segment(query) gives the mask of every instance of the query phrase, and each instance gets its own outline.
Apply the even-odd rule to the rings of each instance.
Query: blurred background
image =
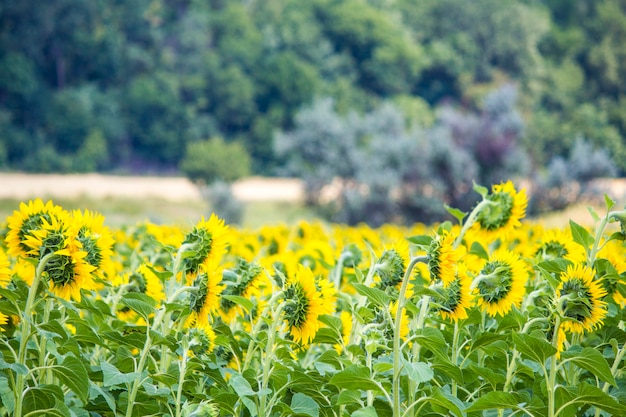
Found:
[[[622,182],[605,180],[626,174],[626,0],[46,0],[1,1],[0,5],[0,169],[5,173],[102,174],[120,176],[182,177],[196,186],[199,198],[183,204],[189,215],[213,210],[231,222],[247,224],[315,217],[350,224],[433,222],[447,219],[443,203],[466,210],[476,202],[472,182],[487,186],[510,178],[530,194],[529,214],[536,216],[583,202],[594,202],[607,191],[621,198]],[[261,204],[241,194],[241,180],[257,178],[298,180],[298,185],[285,188],[286,197]],[[117,204],[140,216],[150,215],[157,221],[180,220],[157,211],[164,204],[156,197],[143,200],[153,208],[132,208],[136,201],[109,202],[67,199],[66,206],[92,204],[105,213]],[[0,209],[12,210],[17,197],[3,196]],[[9,174],[0,188],[19,179]]]

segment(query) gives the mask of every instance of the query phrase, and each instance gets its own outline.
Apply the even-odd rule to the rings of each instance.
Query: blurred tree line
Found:
[[[490,182],[533,172],[542,187],[554,187],[573,179],[577,153],[583,148],[597,156],[582,177],[626,173],[626,0],[111,0],[50,0],[45,2],[22,0],[0,3],[0,168],[39,172],[173,172],[205,164],[196,151],[236,142],[255,175],[303,175],[313,196],[329,178],[339,178],[345,206],[354,208],[354,214],[342,214],[345,221],[355,221],[360,210],[400,215],[433,212],[436,201],[461,202],[472,180]],[[378,207],[375,195],[384,194],[395,183],[394,207]],[[409,190],[433,197],[411,202]],[[218,138],[224,141],[218,146],[198,143]],[[368,184],[366,196],[357,184]]]

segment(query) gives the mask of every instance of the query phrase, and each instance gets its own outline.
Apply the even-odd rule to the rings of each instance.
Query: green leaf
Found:
[[[411,380],[419,384],[429,381],[434,377],[434,373],[430,366],[426,363],[422,362],[418,362],[414,363],[406,360],[403,360],[404,369]]]
[[[319,329],[314,338],[312,343],[317,344],[319,343],[332,344],[332,345],[341,343],[340,336],[335,330],[328,328],[324,327]]]
[[[604,195],[605,205],[608,213],[608,211],[609,211],[615,206],[616,202],[608,196],[609,195],[605,193]]]
[[[252,388],[249,382],[240,374],[236,374],[229,380],[229,384],[235,391],[240,397],[249,396],[253,396],[257,394]]]
[[[463,219],[467,216],[468,213],[463,211],[456,208],[451,207],[444,203],[444,207],[449,214],[450,214],[460,222],[458,223],[462,223]]]
[[[369,407],[362,408],[356,411],[354,411],[351,415],[351,417],[378,417],[378,415],[375,408],[371,406],[367,406]]]
[[[411,243],[419,246],[423,246],[427,247],[431,244],[433,239],[431,236],[427,235],[415,235],[417,236],[412,236],[407,238],[407,240]]]
[[[469,254],[475,255],[482,259],[487,260],[489,259],[489,255],[485,248],[478,242],[473,242],[470,249]]]
[[[354,283],[353,286],[358,293],[366,297],[370,301],[375,304],[382,307],[386,307],[390,304],[391,299],[388,294],[381,290],[376,288],[369,287],[363,284],[358,283]]]
[[[590,233],[582,226],[571,220],[569,222],[572,234],[574,241],[582,246],[587,250],[594,243],[594,239]]]
[[[587,206],[587,209],[594,221],[596,223],[600,221],[600,217],[592,206]]]
[[[67,356],[60,365],[55,365],[52,369],[53,373],[59,380],[76,394],[83,402],[87,402],[89,394],[89,379],[87,371],[82,361],[72,356]]]
[[[367,367],[359,365],[351,365],[344,370],[336,374],[330,379],[329,383],[343,389],[362,390],[379,390],[378,386],[374,380],[373,381],[370,375],[370,371]]]
[[[436,388],[430,398],[429,402],[433,407],[438,406],[442,408],[442,413],[446,413],[450,412],[459,417],[464,417],[465,415],[462,409],[465,408],[463,403],[457,398],[449,394],[438,388]]]
[[[336,405],[352,405],[361,403],[361,391],[357,390],[342,390],[339,395],[336,401]]]
[[[473,183],[473,190],[479,194],[484,198],[488,195],[489,191],[488,188],[485,187],[474,182]]]
[[[307,415],[313,417],[319,417],[319,413],[320,409],[319,405],[310,397],[301,393],[296,393],[292,398],[291,404],[291,408],[295,413]]]
[[[622,416],[626,415],[626,406],[620,403],[614,398],[597,387],[585,383],[581,383],[576,387],[569,387],[557,386],[556,391],[556,399],[557,411],[568,402],[570,404],[561,410],[570,412],[568,413],[562,411],[561,415],[574,415],[579,407],[575,406],[580,403],[580,406],[591,405],[607,412],[615,416]]]
[[[596,350],[590,347],[586,347],[579,352],[573,352],[569,351],[563,352],[562,357],[563,361],[567,360],[584,369],[590,372],[598,378],[615,386],[617,386],[608,364],[604,356]]]
[[[35,416],[54,416],[65,417],[70,415],[69,409],[65,405],[63,401],[64,397],[63,392],[59,386],[49,385],[42,385],[30,388],[23,393],[23,404],[22,415]]]
[[[448,344],[444,338],[440,330],[428,327],[418,331],[415,337],[415,343],[419,343],[422,347],[429,350],[433,352],[434,355],[445,360],[449,360],[447,355],[448,349]]]
[[[518,405],[519,401],[518,396],[512,393],[492,391],[484,394],[477,400],[468,407],[465,411],[468,412],[472,412],[493,409],[516,409],[520,407]]]
[[[103,398],[113,413],[115,413],[116,409],[116,405],[114,397],[110,393],[106,391],[101,387],[90,381],[90,393],[89,397],[90,399],[90,403],[99,396]]]
[[[222,298],[226,299],[244,308],[248,313],[252,311],[254,307],[254,306],[253,302],[248,299],[244,297],[233,295],[222,295]]]
[[[515,348],[525,357],[542,365],[545,364],[546,359],[557,353],[557,349],[544,339],[537,338],[523,333],[513,333],[512,335]]]
[[[145,294],[132,292],[124,294],[120,302],[125,306],[138,313],[147,321],[152,313],[153,315],[156,304],[155,300]]]
[[[6,408],[10,415],[14,410],[15,401],[14,398],[13,391],[9,385],[7,377],[0,377],[0,398],[3,404]]]
[[[123,384],[128,384],[134,381],[141,376],[138,372],[123,373],[120,371],[113,365],[107,362],[102,362],[100,366],[103,374],[103,385],[106,387],[110,387],[119,386]]]

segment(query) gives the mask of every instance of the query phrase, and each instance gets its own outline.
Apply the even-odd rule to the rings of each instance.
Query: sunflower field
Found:
[[[34,200],[21,204],[0,228],[0,415],[21,417],[48,416],[284,417],[533,416],[626,416],[625,342],[626,260],[624,245],[626,215],[606,196],[606,213],[589,212],[596,226],[588,228],[571,221],[568,229],[549,229],[524,220],[528,198],[509,181],[486,188],[475,184],[474,189],[482,197],[470,213],[446,207],[457,221],[415,226],[352,227],[316,222],[269,226],[252,231],[228,226],[214,214],[187,228],[143,223],[111,231],[102,215],[88,210],[68,212],[51,201]]]

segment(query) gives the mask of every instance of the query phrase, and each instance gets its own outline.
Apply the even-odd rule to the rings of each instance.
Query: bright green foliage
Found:
[[[192,181],[200,183],[209,184],[218,180],[230,182],[250,174],[250,158],[244,147],[238,142],[227,143],[220,137],[208,140],[189,143],[183,160],[180,168]]]

